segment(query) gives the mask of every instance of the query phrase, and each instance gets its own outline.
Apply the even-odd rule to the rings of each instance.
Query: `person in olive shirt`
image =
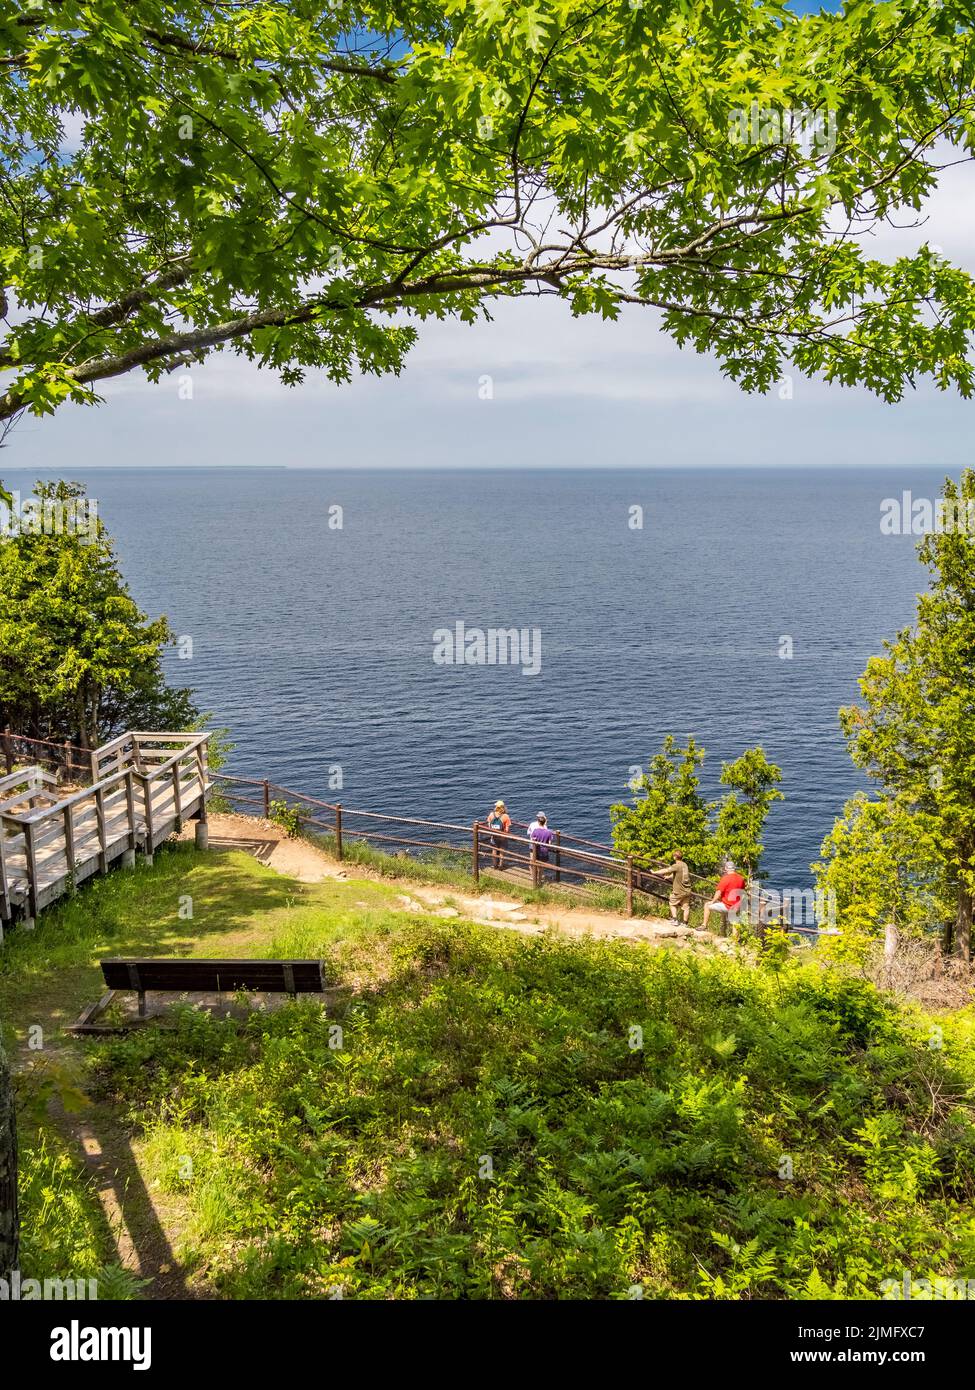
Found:
[[[671,920],[676,922],[680,910],[684,925],[688,925],[692,896],[690,871],[680,851],[674,851],[674,863],[659,872],[659,876],[671,879],[671,890],[669,902]]]

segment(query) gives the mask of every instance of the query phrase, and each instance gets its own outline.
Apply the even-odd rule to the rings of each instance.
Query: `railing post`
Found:
[[[633,871],[633,860],[632,855],[628,855],[626,863],[626,910],[627,916],[633,916],[633,889],[634,885],[633,880],[634,876]]]
[[[182,803],[180,783],[180,762],[178,761],[173,764],[173,780],[174,810],[177,821],[182,824]]]
[[[24,826],[25,858],[28,881],[28,917],[32,925],[36,920],[38,909],[38,887],[37,860],[35,838],[35,829],[33,823],[29,823]]]
[[[7,871],[5,847],[5,828],[2,816],[0,814],[0,943],[3,938],[3,922],[9,920],[12,914],[7,883]]]
[[[144,806],[146,822],[146,840],[145,853],[147,857],[147,862],[151,864],[154,851],[154,825],[152,799],[149,774],[140,773],[143,787]]]
[[[479,885],[479,857],[480,853],[479,842],[479,823],[475,820],[472,825],[472,876],[475,885]]]
[[[263,810],[265,819],[269,818],[270,808],[269,784],[268,779],[263,779]]]
[[[136,844],[135,804],[134,791],[134,775],[131,768],[126,772],[125,785],[126,811],[128,830],[128,851],[134,855]]]
[[[197,748],[197,762],[200,787],[200,805],[197,820],[206,825],[208,818],[208,813],[206,797],[208,763],[207,762],[207,744],[204,740]]]
[[[554,879],[557,884],[561,881],[561,855],[560,851],[561,839],[561,832],[556,829],[555,836],[555,849],[554,854],[555,868]]]
[[[538,888],[538,871],[537,848],[537,843],[533,839],[530,843],[530,867],[531,879],[533,888]]]
[[[72,813],[72,809],[69,805],[64,808],[63,817],[65,841],[65,855],[67,871],[73,882],[76,865]]]
[[[336,804],[335,809],[335,827],[336,857],[341,861],[343,857],[342,820],[342,809],[341,804]]]
[[[4,728],[2,741],[7,776],[13,772],[13,756],[11,734],[9,724]]]
[[[108,868],[107,851],[107,841],[103,794],[101,786],[96,786],[94,794],[100,851],[99,856],[99,868],[102,873],[106,873]]]

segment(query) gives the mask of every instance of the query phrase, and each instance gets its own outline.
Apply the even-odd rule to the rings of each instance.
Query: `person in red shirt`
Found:
[[[705,903],[702,927],[707,930],[708,920],[711,913],[718,913],[726,924],[729,913],[737,909],[741,900],[742,893],[746,886],[746,881],[735,869],[730,859],[726,864],[724,873],[718,881],[712,901]]]

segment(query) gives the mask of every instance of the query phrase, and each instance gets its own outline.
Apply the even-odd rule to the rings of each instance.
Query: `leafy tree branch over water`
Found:
[[[768,390],[786,363],[894,399],[922,375],[969,395],[973,380],[967,340],[975,306],[972,278],[928,246],[888,263],[870,256],[868,233],[882,223],[911,221],[945,165],[967,158],[975,110],[971,13],[964,3],[853,3],[838,14],[797,15],[781,4],[733,0],[700,7],[664,0],[596,6],[565,0],[505,6],[493,0],[323,5],[317,0],[247,6],[191,0],[41,0],[0,20],[0,185],[0,274],[7,328],[0,345],[0,420],[95,398],[99,382],[142,368],[151,378],[228,345],[297,384],[309,370],[343,382],[356,371],[399,372],[423,318],[453,316],[473,322],[500,296],[559,295],[575,312],[617,317],[624,304],[647,306],[679,343],[714,353],[723,371],[748,390]],[[828,118],[829,140],[799,141],[794,130],[809,111]]]

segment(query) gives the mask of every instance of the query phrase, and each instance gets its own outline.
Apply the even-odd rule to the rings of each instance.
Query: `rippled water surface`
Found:
[[[705,789],[715,791],[720,764],[758,741],[783,769],[786,801],[774,808],[767,831],[767,867],[773,877],[800,884],[841,802],[860,784],[838,730],[836,707],[852,699],[865,659],[912,616],[914,595],[927,582],[910,537],[883,536],[879,526],[881,500],[907,489],[935,497],[942,474],[921,467],[908,474],[880,469],[800,471],[355,472],[245,469],[75,470],[96,497],[138,602],[193,638],[193,660],[166,659],[171,678],[195,686],[199,702],[232,730],[237,746],[230,771],[272,779],[328,799],[328,767],[342,765],[346,805],[467,822],[501,795],[517,819],[546,809],[553,824],[598,839],[608,838],[608,808],[667,731],[696,737],[707,749]],[[461,620],[469,627],[539,628],[542,669],[530,677],[514,666],[444,666],[433,663],[434,632]],[[29,494],[34,479],[7,468],[6,484]],[[342,507],[342,529],[328,527],[330,506]],[[643,507],[643,529],[629,525],[634,506]],[[794,642],[792,659],[779,657],[783,636]]]

